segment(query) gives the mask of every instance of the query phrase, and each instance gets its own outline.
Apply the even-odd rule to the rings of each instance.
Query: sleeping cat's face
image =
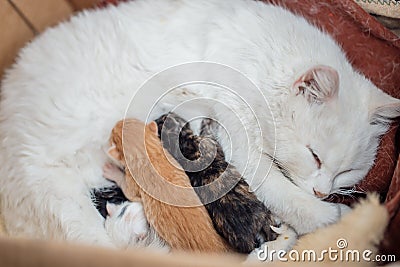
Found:
[[[352,186],[361,180],[367,173],[373,164],[379,142],[379,138],[387,129],[387,120],[399,116],[400,106],[400,101],[391,97],[379,90],[369,81],[357,74],[355,81],[347,83],[339,79],[338,73],[330,67],[318,66],[307,72],[294,82],[291,93],[287,97],[281,107],[280,114],[276,119],[277,131],[277,139],[276,162],[288,179],[307,192],[322,198],[344,187]]]

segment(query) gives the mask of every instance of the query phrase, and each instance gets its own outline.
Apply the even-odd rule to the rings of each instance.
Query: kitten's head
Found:
[[[147,125],[141,121],[136,119],[126,119],[118,122],[117,123],[112,130],[111,135],[109,140],[110,146],[107,153],[115,161],[122,167],[126,167],[125,156],[128,152],[130,158],[139,160],[140,159],[147,158],[147,153],[144,142],[148,140],[158,140],[157,133],[158,131],[156,122],[151,122]]]
[[[162,142],[164,148],[168,149],[168,152],[172,154],[174,158],[178,159],[178,162],[181,162],[180,159],[185,158],[189,160],[196,160],[200,156],[198,152],[198,140],[193,138],[193,132],[190,127],[190,124],[181,117],[173,112],[170,112],[161,116],[155,120],[158,126],[158,134]]]
[[[192,132],[189,123],[183,119],[183,118],[176,114],[172,112],[167,113],[161,116],[157,119],[154,121],[157,123],[158,129],[158,135],[161,136],[162,132],[165,131],[167,132],[165,134],[173,133],[171,134],[178,134],[183,131],[185,132],[189,130],[191,134]]]
[[[139,245],[144,242],[147,235],[149,231],[149,226],[146,219],[143,208],[142,204],[138,202],[125,202],[118,205],[107,203],[107,212],[108,214],[105,221],[105,227],[107,232],[111,238],[114,244],[120,247],[127,248],[125,247]]]
[[[373,164],[381,135],[387,131],[390,121],[400,115],[400,101],[385,94],[364,77],[354,71],[339,73],[331,67],[319,65],[310,69],[292,82],[289,94],[283,99],[275,113],[277,133],[275,163],[289,180],[304,190],[321,198],[338,191],[340,188],[353,186],[365,176]]]

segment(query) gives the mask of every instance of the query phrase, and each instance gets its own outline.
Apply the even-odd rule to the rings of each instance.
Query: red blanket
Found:
[[[262,0],[266,2],[273,3],[284,6],[293,12],[303,16],[309,21],[331,34],[343,48],[353,66],[371,80],[379,88],[396,98],[400,98],[400,39],[367,13],[352,0],[323,0],[319,1],[309,0]],[[400,190],[400,164],[398,146],[400,139],[400,133],[396,123],[383,138],[380,146],[375,164],[365,179],[356,186],[358,190],[367,192],[374,191],[380,194],[383,202],[394,201],[390,202],[393,215],[381,246],[381,254],[395,254],[400,259],[400,212],[398,208],[400,198],[395,196]],[[337,197],[332,200],[338,202],[350,203],[354,201],[355,197]],[[99,5],[116,4],[122,0],[105,0]]]

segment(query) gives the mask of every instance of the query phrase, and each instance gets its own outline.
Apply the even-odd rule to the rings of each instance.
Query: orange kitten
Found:
[[[174,249],[201,252],[213,252],[218,253],[230,251],[228,247],[222,238],[217,233],[208,214],[191,185],[189,179],[178,163],[163,148],[157,134],[157,126],[154,121],[147,125],[137,119],[128,119],[118,122],[112,131],[110,139],[112,146],[109,150],[109,155],[125,168],[125,176],[117,173],[108,179],[115,181],[129,200],[136,201],[140,196],[148,222],[168,244]],[[123,147],[122,138],[126,145]]]

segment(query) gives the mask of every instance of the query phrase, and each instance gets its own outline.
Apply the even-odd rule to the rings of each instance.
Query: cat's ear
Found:
[[[380,90],[374,90],[370,97],[369,110],[369,116],[371,124],[384,123],[390,123],[390,121],[400,116],[400,100],[392,97]]]
[[[323,103],[331,100],[336,99],[338,93],[339,87],[339,77],[338,72],[334,69],[328,66],[321,65],[317,65],[307,71],[297,79],[293,85],[293,90],[296,95],[302,95],[311,103]]]
[[[110,216],[114,216],[112,215],[117,211],[118,207],[117,205],[107,202],[106,205],[107,214]]]
[[[158,127],[156,122],[155,121],[151,121],[147,126],[148,126],[148,128],[152,133],[157,134],[158,134]]]

